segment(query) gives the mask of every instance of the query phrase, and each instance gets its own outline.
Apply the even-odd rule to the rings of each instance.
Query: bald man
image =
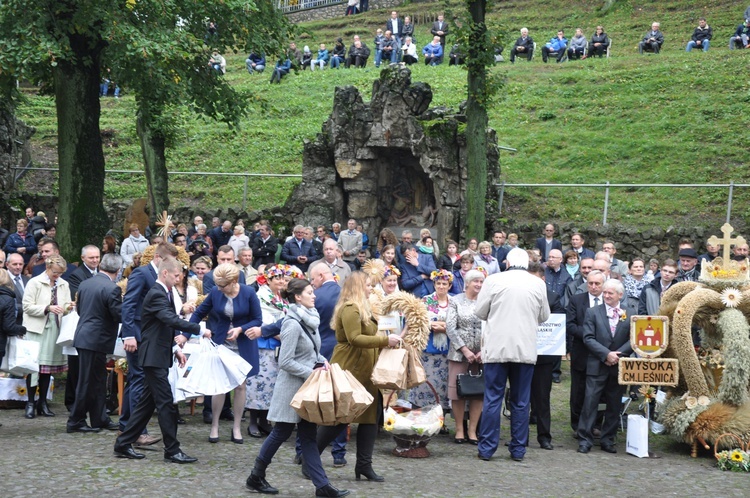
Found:
[[[342,286],[347,277],[351,274],[351,268],[348,263],[343,260],[343,258],[339,257],[340,252],[340,248],[336,241],[332,239],[326,239],[323,245],[323,258],[313,262],[310,266],[310,276],[312,280],[312,269],[322,265],[328,268],[331,273],[338,276],[338,285]]]

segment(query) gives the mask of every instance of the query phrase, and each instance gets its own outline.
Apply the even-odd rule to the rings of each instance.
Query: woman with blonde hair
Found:
[[[60,347],[56,342],[59,332],[61,318],[72,310],[75,304],[72,300],[68,283],[61,278],[67,268],[67,263],[61,256],[53,255],[46,259],[46,271],[31,279],[25,287],[23,301],[23,324],[27,331],[27,338],[40,344],[38,384],[39,399],[36,405],[36,414],[48,417],[56,416],[47,405],[47,394],[52,374],[61,373],[67,371],[67,360]],[[32,375],[28,375],[26,379],[28,398],[25,414],[25,418],[34,418],[34,395],[36,391],[32,385]]]
[[[484,268],[487,274],[490,275],[501,272],[498,260],[492,255],[492,246],[490,242],[486,241],[483,241],[478,244],[478,254],[474,255],[475,267],[480,267]]]
[[[375,399],[371,406],[353,422],[358,424],[355,476],[358,481],[362,475],[368,480],[379,482],[384,481],[383,477],[375,473],[372,467],[372,456],[378,429],[377,425],[378,415],[382,409],[382,397],[370,378],[381,349],[385,347],[393,347],[399,344],[400,338],[396,335],[386,335],[378,334],[377,323],[373,317],[369,299],[370,287],[369,276],[362,272],[354,272],[344,282],[339,299],[332,316],[331,325],[335,332],[337,341],[330,363],[339,363],[342,369],[350,371]],[[318,449],[320,453],[346,429],[345,423],[330,427],[320,427],[318,431]]]
[[[467,441],[472,444],[478,444],[477,433],[477,424],[482,411],[483,400],[479,398],[469,400],[469,412],[468,435],[464,432],[464,419],[466,399],[458,396],[456,379],[458,375],[467,373],[471,366],[478,366],[481,370],[481,346],[482,332],[481,321],[474,313],[477,297],[485,279],[485,274],[477,270],[470,270],[465,276],[465,289],[463,293],[452,298],[446,320],[446,330],[451,342],[448,354],[448,397],[451,401],[452,411],[456,430],[455,443],[463,443]]]
[[[449,408],[447,395],[448,379],[448,363],[447,356],[449,349],[449,341],[446,331],[446,321],[451,299],[449,293],[455,276],[450,271],[439,269],[431,273],[430,278],[434,282],[435,292],[422,298],[422,302],[427,310],[430,323],[430,331],[427,344],[421,356],[422,363],[428,380],[436,391],[443,407],[446,412]],[[426,382],[410,390],[409,400],[412,404],[422,407],[434,403],[434,394]]]
[[[227,263],[216,266],[213,277],[216,284],[190,318],[190,322],[198,323],[208,315],[212,339],[215,343],[224,345],[253,366],[249,376],[257,375],[259,362],[257,341],[251,340],[248,333],[249,329],[260,325],[262,320],[260,303],[253,288],[239,283],[239,270],[234,264]],[[241,421],[246,399],[246,384],[243,382],[233,390],[235,394],[233,408],[234,421],[230,441],[242,445]],[[219,439],[218,428],[226,393],[212,396],[212,423],[208,441],[215,444]],[[188,338],[184,333],[179,342],[186,342]]]

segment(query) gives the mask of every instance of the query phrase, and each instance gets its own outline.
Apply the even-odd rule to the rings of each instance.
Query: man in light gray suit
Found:
[[[630,304],[628,299],[621,300],[624,294],[624,288],[620,280],[610,279],[604,283],[602,292],[603,304],[589,308],[586,312],[584,322],[583,341],[589,352],[586,370],[586,382],[585,399],[578,426],[579,446],[578,453],[588,453],[594,443],[593,428],[596,420],[599,401],[603,394],[606,404],[605,419],[602,425],[600,441],[601,449],[609,453],[616,453],[615,440],[625,386],[618,385],[618,362],[620,357],[628,357],[633,351],[630,342],[630,316],[637,314],[637,309]]]

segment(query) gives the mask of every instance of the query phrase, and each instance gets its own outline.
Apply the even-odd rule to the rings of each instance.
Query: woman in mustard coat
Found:
[[[377,323],[372,315],[368,298],[370,291],[369,277],[364,272],[354,272],[345,280],[340,297],[333,314],[332,325],[335,331],[337,342],[330,363],[338,363],[342,369],[350,371],[376,400],[359,418],[353,421],[358,424],[355,476],[358,480],[362,476],[369,480],[380,482],[385,479],[373,471],[372,464],[372,457],[377,431],[378,414],[382,407],[382,398],[379,391],[373,384],[370,378],[381,349],[398,345],[400,341],[399,336],[378,334]],[[338,425],[331,427],[318,427],[318,448],[321,453],[342,431],[346,430],[346,425]]]

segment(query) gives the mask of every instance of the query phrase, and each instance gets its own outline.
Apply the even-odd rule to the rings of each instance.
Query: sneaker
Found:
[[[347,465],[347,462],[345,458],[334,458],[334,461],[333,466],[338,468],[343,467]]]

